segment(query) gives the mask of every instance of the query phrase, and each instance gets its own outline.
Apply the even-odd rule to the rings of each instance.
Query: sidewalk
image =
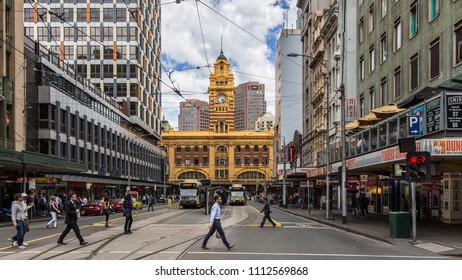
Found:
[[[338,209],[333,209],[334,217],[334,221],[326,219],[326,215],[325,210],[316,209],[314,215],[308,215],[307,210],[303,210],[293,206],[289,206],[285,209],[273,204],[272,209],[290,213],[299,216],[349,232],[398,246],[402,246],[405,244],[412,244],[412,227],[410,230],[411,238],[395,238],[390,236],[389,220],[389,216],[372,213],[367,218],[352,217],[346,224],[342,224],[342,212]],[[462,257],[462,224],[453,225],[453,224],[432,223],[424,221],[418,221],[416,230],[417,242],[413,245],[444,255],[457,256]],[[253,200],[251,204],[258,207],[262,206]]]

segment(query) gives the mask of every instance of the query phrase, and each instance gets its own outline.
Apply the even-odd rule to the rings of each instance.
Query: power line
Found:
[[[205,56],[207,65],[209,66],[208,69],[211,75],[211,73],[210,64],[208,60],[208,57],[206,49],[205,41],[203,31],[201,20],[199,9],[197,2],[196,0],[195,5],[196,3],[196,7],[198,18],[199,23],[202,39],[202,41],[204,49]]]

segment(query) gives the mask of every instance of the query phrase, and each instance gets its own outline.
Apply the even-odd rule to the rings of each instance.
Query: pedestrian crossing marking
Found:
[[[452,250],[455,248],[445,246],[431,242],[428,243],[418,244],[414,246],[433,252],[436,253],[438,253],[446,251]]]

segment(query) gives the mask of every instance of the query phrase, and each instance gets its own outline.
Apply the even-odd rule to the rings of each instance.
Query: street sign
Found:
[[[421,129],[420,124],[420,116],[416,115],[410,115],[412,116],[408,116],[408,136],[412,137],[415,136],[420,136]]]

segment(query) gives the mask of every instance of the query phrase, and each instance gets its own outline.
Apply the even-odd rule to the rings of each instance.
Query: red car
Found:
[[[118,212],[123,212],[123,208],[124,200],[123,198],[119,198],[115,199],[112,199],[111,202],[112,209],[117,213]]]
[[[102,213],[102,200],[93,200],[81,207],[81,215],[85,216],[90,214],[101,215]]]

